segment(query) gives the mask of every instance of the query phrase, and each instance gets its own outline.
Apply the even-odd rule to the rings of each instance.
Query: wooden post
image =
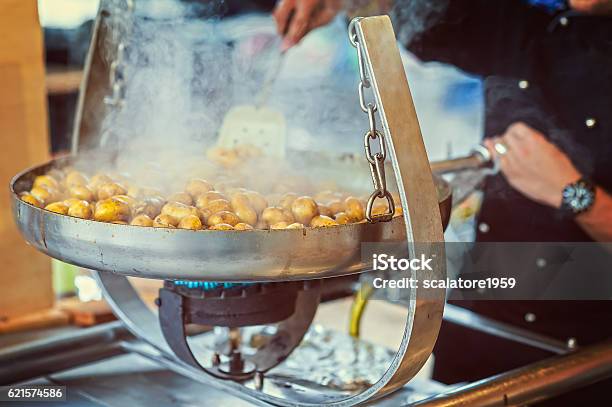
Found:
[[[2,191],[0,195],[0,320],[6,322],[10,319],[53,307],[53,296],[49,258],[25,244],[12,219],[8,188],[9,181],[17,172],[31,165],[47,160],[49,155],[43,43],[42,31],[39,23],[36,0],[1,0],[0,5],[0,163],[0,180]]]

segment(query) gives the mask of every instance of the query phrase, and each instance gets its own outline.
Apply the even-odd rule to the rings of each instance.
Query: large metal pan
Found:
[[[217,281],[264,281],[299,280],[339,276],[368,270],[369,265],[363,262],[359,253],[362,242],[393,242],[406,240],[406,228],[402,217],[397,217],[389,222],[373,224],[363,223],[324,228],[312,228],[288,230],[220,231],[203,231],[142,227],[105,223],[64,216],[35,207],[20,200],[19,193],[30,189],[35,176],[43,174],[51,168],[71,164],[73,158],[62,158],[28,169],[14,177],[11,183],[12,205],[15,221],[27,241],[39,250],[54,258],[85,268],[133,276],[161,279],[187,279]],[[448,223],[451,207],[451,194],[449,185],[437,178],[440,211],[444,227]],[[354,179],[362,175],[366,186],[369,175],[365,165],[362,171],[354,171],[355,166],[353,162],[344,172]],[[334,171],[342,170],[343,164],[338,164]]]

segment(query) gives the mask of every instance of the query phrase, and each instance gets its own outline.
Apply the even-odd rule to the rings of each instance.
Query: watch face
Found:
[[[563,194],[563,201],[575,212],[581,212],[589,208],[592,204],[594,199],[594,195],[593,190],[586,185],[581,183],[577,183],[569,186],[564,189]]]

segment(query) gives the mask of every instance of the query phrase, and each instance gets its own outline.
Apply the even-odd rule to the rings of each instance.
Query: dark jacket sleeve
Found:
[[[469,73],[484,76],[495,75],[519,77],[523,71],[522,64],[529,56],[538,39],[545,35],[548,22],[552,18],[545,11],[531,6],[522,0],[448,0],[445,8],[438,15],[420,16],[433,21],[421,23],[422,31],[402,36],[402,31],[406,29],[410,33],[410,27],[402,27],[403,24],[410,24],[410,19],[397,18],[401,13],[393,13],[396,17],[394,22],[400,41],[404,39],[404,45],[419,58],[425,61],[436,61],[454,65]],[[419,0],[399,0],[395,7],[402,7],[402,3],[406,2],[406,8],[412,3],[418,3]]]

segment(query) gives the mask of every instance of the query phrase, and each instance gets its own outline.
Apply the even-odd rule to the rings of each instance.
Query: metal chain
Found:
[[[126,48],[126,44],[129,28],[127,28],[121,34],[121,38],[118,43],[115,57],[110,65],[109,74],[109,82],[111,89],[111,95],[104,97],[104,103],[109,106],[115,108],[122,108],[125,104],[126,64],[125,60]],[[116,23],[116,27],[110,28],[119,31],[121,26],[129,27],[132,13],[134,9],[134,0],[122,0],[115,3],[111,15]],[[123,6],[116,3],[124,3]],[[121,18],[116,17],[121,15]]]
[[[365,97],[365,89],[371,88],[371,83],[370,79],[367,75],[367,62],[363,53],[363,49],[358,38],[355,25],[361,18],[354,18],[349,25],[349,38],[352,45],[356,48],[357,52],[360,80],[358,86],[359,103],[362,111],[368,115],[369,127],[364,136],[364,147],[367,160],[369,164],[374,187],[374,191],[370,196],[367,202],[365,213],[366,219],[370,222],[385,222],[392,219],[395,209],[393,198],[386,186],[385,166],[386,152],[386,143],[384,133],[376,129],[376,113],[378,109],[376,101],[366,102]],[[372,214],[374,203],[377,198],[386,198],[388,206],[386,213],[374,215]],[[379,151],[375,153],[372,152],[372,142],[378,140]]]

